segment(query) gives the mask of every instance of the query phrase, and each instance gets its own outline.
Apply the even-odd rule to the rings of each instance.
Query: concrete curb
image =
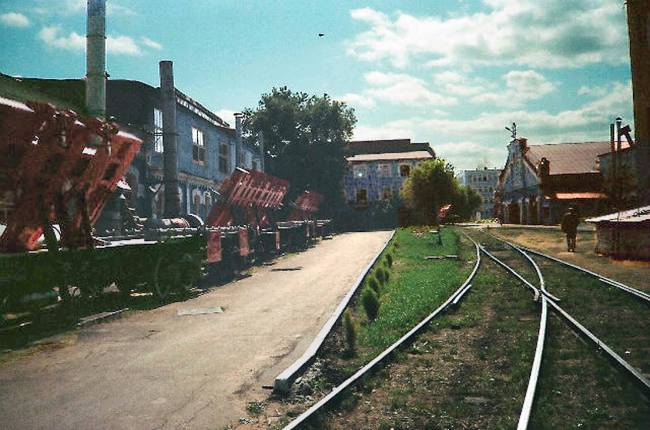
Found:
[[[123,313],[129,310],[129,308],[124,308],[119,310],[111,312],[105,312],[89,316],[81,319],[81,320],[77,325],[78,328],[81,328],[96,324],[102,323],[117,319],[123,315]]]
[[[395,235],[396,230],[393,230],[390,235],[381,248],[358,278],[351,288],[339,304],[302,356],[288,367],[274,379],[273,391],[277,393],[287,393],[292,383],[298,376],[312,361],[336,323],[341,317],[355,293],[361,285],[368,274]]]

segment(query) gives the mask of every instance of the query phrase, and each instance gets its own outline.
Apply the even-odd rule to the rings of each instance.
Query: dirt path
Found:
[[[617,260],[604,256],[595,253],[595,232],[579,231],[578,236],[577,248],[575,253],[566,252],[566,244],[564,236],[558,228],[521,228],[505,226],[501,228],[491,228],[490,232],[505,239],[509,240],[586,268],[641,290],[650,291],[650,262],[622,260]]]
[[[271,383],[277,374],[301,355],[354,281],[389,236],[388,232],[342,234],[305,252],[283,258],[273,266],[257,269],[252,277],[224,286],[197,298],[148,311],[134,313],[116,321],[91,327],[52,339],[38,347],[14,353],[3,358],[0,368],[0,412],[3,429],[180,429],[219,429],[245,415],[244,398],[268,395],[260,386]],[[224,313],[178,317],[178,311],[217,306],[224,308]],[[284,268],[300,270],[277,271]]]

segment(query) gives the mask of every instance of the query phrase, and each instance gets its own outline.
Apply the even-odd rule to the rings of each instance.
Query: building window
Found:
[[[361,178],[367,176],[366,165],[356,164],[354,165],[353,166],[353,176],[356,178]]]
[[[204,132],[196,128],[192,127],[192,135],[193,149],[192,153],[194,162],[200,164],[205,164],[206,159],[205,140],[205,136]]]
[[[384,200],[390,200],[392,197],[392,189],[388,187],[386,187],[383,189],[382,198]]]
[[[154,144],[154,151],[158,153],[163,153],[163,122],[162,111],[158,109],[154,108],[153,110],[154,126],[153,130]]]
[[[230,170],[229,165],[229,145],[225,142],[221,141],[219,145],[219,171],[222,173],[229,173]]]
[[[378,175],[381,177],[390,177],[391,175],[391,166],[392,165],[383,163],[378,165]]]
[[[408,177],[410,176],[410,172],[411,166],[406,164],[402,164],[404,165],[400,165],[400,176],[403,177]]]
[[[367,203],[367,190],[362,188],[356,190],[356,202],[362,204]]]
[[[258,171],[257,162],[258,161],[253,160],[251,164],[252,164],[252,170],[256,171],[257,169]]]

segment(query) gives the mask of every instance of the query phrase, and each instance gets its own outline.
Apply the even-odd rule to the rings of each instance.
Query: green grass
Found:
[[[356,307],[357,319],[363,321],[359,333],[358,343],[360,350],[364,350],[361,361],[367,361],[392,344],[447,299],[455,289],[459,287],[470,272],[474,258],[473,250],[468,247],[459,248],[457,232],[450,229],[442,229],[443,246],[438,245],[437,240],[428,230],[400,229],[396,233],[393,243],[386,250],[393,255],[393,265],[390,271],[390,279],[383,288],[380,297],[381,306],[378,317],[372,322],[364,321],[363,311]],[[425,260],[424,256],[460,254],[460,260]]]

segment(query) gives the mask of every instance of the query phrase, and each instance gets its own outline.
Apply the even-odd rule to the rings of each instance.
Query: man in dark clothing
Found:
[[[579,221],[578,215],[576,211],[573,207],[569,207],[567,211],[563,216],[561,226],[562,231],[566,234],[567,246],[569,252],[575,252],[576,242],[577,228]]]

